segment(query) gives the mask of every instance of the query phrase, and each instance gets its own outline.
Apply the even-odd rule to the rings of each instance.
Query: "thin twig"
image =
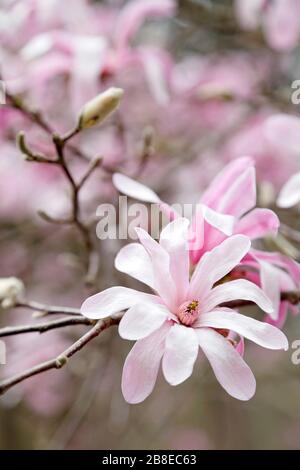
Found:
[[[33,301],[24,301],[26,300],[18,302],[15,306],[17,308],[26,308],[35,311],[43,313],[45,315],[53,315],[57,314],[58,315],[62,314],[76,316],[81,316],[80,309],[68,307],[58,306],[52,306],[45,304]]]
[[[81,189],[81,188],[92,174],[93,173],[95,169],[97,169],[102,160],[102,157],[98,157],[91,161],[91,162],[86,172],[81,179],[77,185],[78,190]]]

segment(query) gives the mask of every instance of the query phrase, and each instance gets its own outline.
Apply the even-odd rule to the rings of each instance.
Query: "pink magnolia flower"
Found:
[[[279,224],[278,218],[274,212],[268,209],[253,209],[256,204],[256,189],[255,170],[253,160],[248,157],[242,157],[230,163],[218,174],[202,196],[193,219],[190,230],[192,234],[189,246],[192,264],[197,264],[205,252],[216,246],[228,236],[238,233],[244,234],[253,240],[272,234],[276,235]],[[159,204],[162,210],[172,218],[178,217],[176,213],[168,204],[161,201],[159,197],[151,190],[145,186],[123,175],[116,173],[113,178],[114,185],[121,192],[142,201]]]
[[[115,263],[117,269],[128,274],[146,284],[154,291],[154,295],[119,286],[110,288],[87,299],[82,306],[81,313],[89,318],[97,319],[104,318],[126,309],[119,326],[119,333],[123,338],[137,341],[125,361],[122,380],[122,389],[125,399],[131,403],[140,403],[153,391],[161,361],[164,378],[172,385],[178,385],[190,377],[200,347],[208,359],[220,384],[232,396],[241,400],[249,400],[255,392],[255,379],[249,367],[243,360],[232,339],[231,332],[251,340],[264,347],[272,349],[288,349],[288,343],[284,334],[273,326],[247,317],[229,308],[222,307],[223,303],[239,299],[252,301],[265,311],[271,314],[272,304],[260,288],[246,280],[239,280],[218,284],[243,258],[250,249],[250,240],[241,234],[230,237],[205,255],[197,266],[190,280],[189,277],[188,230],[190,225],[187,219],[178,218],[163,228],[158,244],[146,231],[140,228],[136,229],[140,242],[127,245],[117,255]]]
[[[243,234],[254,240],[270,235],[276,235],[279,224],[278,216],[271,210],[262,208],[254,208],[256,204],[256,184],[254,163],[250,157],[242,157],[228,164],[215,178],[203,195],[198,205],[190,227],[189,248],[191,262],[196,265],[206,252],[217,246],[230,235],[237,234]],[[282,283],[280,279],[287,272],[290,277],[290,289],[300,282],[300,266],[294,261],[282,255],[275,253],[266,254],[262,251],[251,248],[244,260],[243,264],[254,267],[260,274],[260,283],[267,295],[273,299],[274,311],[270,314],[273,321],[279,320],[280,314],[280,295]],[[113,180],[117,189],[121,192],[142,201],[159,204],[162,211],[172,220],[178,216],[171,206],[160,200],[159,196],[149,188],[121,174],[115,174]]]

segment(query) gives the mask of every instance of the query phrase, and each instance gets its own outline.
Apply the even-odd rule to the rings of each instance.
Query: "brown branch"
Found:
[[[4,337],[9,336],[21,334],[37,332],[42,333],[55,329],[64,327],[68,326],[79,325],[91,325],[95,322],[84,317],[65,317],[54,321],[32,324],[34,325],[21,325],[10,327],[5,327],[0,330],[0,337]]]
[[[71,307],[53,306],[48,305],[33,301],[24,301],[26,300],[18,302],[15,306],[15,308],[26,308],[37,312],[41,312],[41,316],[51,315],[55,315],[55,314],[59,315],[63,314],[71,316],[81,316],[81,314],[80,309],[72,308]]]
[[[37,365],[28,369],[23,372],[1,382],[0,383],[0,395],[1,395],[8,391],[12,387],[29,378],[52,369],[60,369],[67,363],[69,359],[103,331],[112,326],[118,324],[120,320],[120,316],[113,318],[109,318],[98,321],[94,327],[68,348],[55,358]]]
[[[92,174],[93,173],[95,169],[97,169],[102,161],[102,157],[97,157],[93,160],[92,160],[86,172],[81,179],[77,185],[78,190],[81,189],[81,188]]]
[[[46,120],[40,112],[36,110],[31,108],[19,97],[12,94],[8,91],[6,91],[7,104],[15,109],[19,111],[33,123],[37,125],[52,137],[55,131],[52,127]],[[68,143],[68,141],[74,134],[72,130],[72,136],[69,132],[64,138],[64,139],[72,153],[78,157],[85,160],[89,160],[91,159],[80,150],[76,147]]]

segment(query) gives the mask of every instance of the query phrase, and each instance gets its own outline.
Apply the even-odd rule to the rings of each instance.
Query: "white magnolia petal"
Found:
[[[172,385],[177,385],[189,378],[192,373],[194,364],[198,354],[199,347],[197,337],[193,328],[188,328],[182,325],[175,324],[170,330],[166,338],[165,348],[165,352],[163,357],[162,368],[166,380]]]
[[[288,350],[288,342],[284,333],[277,328],[269,324],[238,313],[230,309],[221,308],[201,315],[194,327],[210,327],[214,328],[227,329],[235,332],[241,336],[246,338],[258,344],[263,347],[270,349],[281,349]]]
[[[84,301],[81,307],[81,312],[85,317],[93,319],[99,319],[104,318],[121,311],[129,308],[138,303],[159,303],[160,301],[159,297],[149,294],[137,291],[136,290],[120,286],[116,286],[105,290],[90,297]]]
[[[123,316],[119,325],[119,333],[122,338],[130,340],[138,340],[150,335],[153,332],[161,327],[161,326],[171,315],[167,308],[162,305],[156,305],[144,303],[142,304],[137,304],[130,308]]]
[[[244,361],[241,356],[231,344],[223,336],[211,329],[207,328],[200,328],[195,330],[198,338],[199,344],[210,363],[217,379],[222,387],[232,396],[240,400],[249,400],[254,395],[256,387],[256,382],[252,372],[248,365]]]
[[[170,270],[170,257],[167,251],[149,235],[146,231],[141,228],[135,228],[140,241],[148,253],[151,259],[154,278],[154,285],[156,291],[172,311],[175,305],[177,294],[176,289]]]
[[[282,188],[279,194],[277,201],[277,205],[282,208],[288,208],[293,206],[300,202],[300,173],[297,173],[291,177],[285,184]]]
[[[126,401],[133,404],[142,402],[152,391],[156,381],[161,359],[163,355],[165,347],[165,338],[171,326],[167,321],[161,328],[153,333],[149,336],[136,342],[127,357],[124,365],[122,377],[122,391]]]
[[[207,223],[226,235],[226,236],[230,236],[233,234],[234,226],[236,220],[234,216],[220,213],[202,204],[201,203],[201,208],[203,217]]]
[[[170,271],[175,284],[177,287],[177,303],[182,303],[185,298],[189,283],[189,259],[188,240],[189,220],[184,218],[177,218],[166,226],[161,232],[160,241],[161,246],[168,252],[170,259]]]
[[[222,284],[217,286],[212,289],[206,298],[202,303],[202,309],[206,312],[213,310],[217,306],[223,303],[238,300],[247,300],[255,303],[263,310],[268,313],[272,313],[273,309],[272,302],[260,288],[251,282],[243,279],[239,279]]]
[[[155,192],[146,186],[132,179],[131,178],[120,173],[115,173],[112,178],[114,186],[122,193],[135,199],[151,203],[159,203],[160,199]]]
[[[260,273],[261,285],[263,290],[271,301],[274,309],[272,313],[270,313],[270,317],[274,320],[278,319],[280,304],[281,292],[281,288],[280,283],[281,273],[280,269],[273,266],[269,263],[264,261],[260,261]]]
[[[251,243],[248,237],[241,235],[234,235],[226,240],[209,252],[206,253],[198,264],[193,274],[190,285],[188,298],[200,298],[218,281],[230,272],[240,262],[250,249]]]
[[[141,244],[137,243],[131,243],[122,248],[117,255],[115,259],[115,266],[118,271],[125,273],[142,282],[154,289],[154,278],[151,260],[146,250]]]

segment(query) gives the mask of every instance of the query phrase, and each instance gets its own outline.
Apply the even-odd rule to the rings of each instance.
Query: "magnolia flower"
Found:
[[[6,278],[0,278],[0,303],[3,308],[11,308],[23,297],[25,289],[23,282],[19,279],[15,277],[10,277]]]
[[[239,280],[218,284],[243,258],[250,249],[250,240],[241,234],[229,238],[204,256],[189,280],[188,230],[189,222],[183,218],[177,218],[162,230],[159,243],[140,227],[136,229],[140,242],[127,245],[117,255],[115,263],[117,269],[128,274],[146,284],[154,291],[154,295],[119,286],[110,288],[87,299],[80,310],[87,318],[98,319],[126,310],[119,326],[119,332],[122,338],[136,341],[125,362],[122,379],[122,389],[125,399],[130,403],[140,403],[153,391],[161,361],[164,378],[172,385],[178,385],[190,377],[200,347],[211,364],[217,379],[225,390],[234,397],[241,400],[248,400],[254,395],[256,386],[254,376],[236,348],[231,332],[249,339],[264,347],[271,349],[288,349],[288,343],[284,334],[273,326],[247,317],[229,308],[221,307],[224,303],[239,299],[251,301],[270,314],[273,305],[260,288],[246,280]]]
[[[261,208],[254,208],[256,204],[256,186],[255,169],[253,161],[250,157],[242,157],[231,162],[218,174],[202,196],[196,210],[190,227],[189,248],[191,262],[195,264],[202,258],[205,253],[215,247],[232,234],[243,234],[254,240],[271,235],[275,236],[278,230],[279,222],[277,215],[272,210]],[[273,253],[266,259],[265,253],[259,250],[254,250],[252,246],[243,263],[255,268],[260,274],[259,283],[267,295],[273,302],[273,310],[270,315],[273,322],[279,320],[281,304],[280,295],[282,283],[280,279],[287,271],[290,277],[291,285],[300,284],[300,266],[292,260],[279,254]],[[167,203],[163,202],[155,192],[143,185],[117,172],[113,177],[114,186],[121,192],[142,201],[159,204],[160,209],[172,220],[179,216]]]

